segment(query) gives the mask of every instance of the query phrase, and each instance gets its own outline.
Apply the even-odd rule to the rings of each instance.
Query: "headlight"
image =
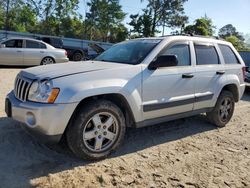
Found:
[[[58,95],[60,90],[57,88],[53,88],[53,86],[52,81],[48,80],[43,80],[45,81],[34,81],[31,86],[29,91],[28,100],[31,101],[45,103],[54,103]]]

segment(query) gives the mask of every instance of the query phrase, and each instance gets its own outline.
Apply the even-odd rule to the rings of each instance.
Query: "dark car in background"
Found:
[[[58,48],[65,49],[67,52],[69,60],[74,61],[88,60],[93,59],[104,51],[105,51],[102,47],[94,43],[91,43],[87,45],[95,51],[95,53],[94,54],[90,54],[88,50],[88,47],[78,47],[74,46],[64,45],[63,40],[62,38],[56,37],[37,37],[37,39],[41,40],[51,45],[56,48]]]
[[[250,87],[250,51],[239,51],[239,53],[244,61],[247,68],[246,79],[245,78],[246,86]]]

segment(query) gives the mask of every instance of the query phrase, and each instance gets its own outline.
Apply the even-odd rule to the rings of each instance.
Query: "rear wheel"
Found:
[[[74,118],[66,132],[68,144],[70,148],[78,157],[86,159],[100,159],[105,157],[118,147],[122,142],[124,138],[125,132],[125,119],[123,114],[121,110],[113,103],[109,101],[105,100],[100,100],[93,102],[89,103],[81,109],[75,114]]]
[[[73,55],[73,61],[81,61],[83,58],[83,54],[80,52],[75,52]]]
[[[232,117],[234,112],[235,102],[233,95],[230,91],[222,91],[217,101],[216,105],[212,111],[207,113],[207,116],[211,123],[212,123],[218,126],[219,127],[223,127],[230,121]]]
[[[45,57],[41,62],[41,66],[42,65],[54,64],[55,62],[53,58],[49,57]]]

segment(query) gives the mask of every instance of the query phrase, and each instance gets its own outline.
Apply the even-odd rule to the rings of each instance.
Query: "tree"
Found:
[[[180,27],[184,24],[187,23],[188,17],[184,15],[184,3],[188,1],[186,0],[149,0],[148,3],[147,7],[144,11],[143,15],[137,18],[139,22],[137,24],[145,29],[142,30],[147,31],[149,28],[150,32],[149,36],[154,36],[157,31],[157,27],[163,26],[163,35],[165,27],[176,28]],[[145,27],[145,23],[140,22],[140,20],[144,20],[149,26]],[[133,22],[132,25],[133,27]]]
[[[4,14],[4,10],[2,5],[0,3],[0,29],[4,29],[4,16],[5,18]]]
[[[74,18],[78,16],[77,11],[79,0],[50,0],[46,1],[42,1],[42,2],[40,6],[41,23],[43,27],[41,28],[42,30],[43,28],[42,33],[47,34],[62,35],[62,29],[61,24],[62,26],[62,21],[68,17],[74,17]]]
[[[66,37],[77,38],[83,38],[84,32],[84,23],[82,19],[75,16],[75,17],[72,18],[70,17],[63,18],[61,21],[62,21],[61,26],[61,31],[60,31],[62,36]]]
[[[244,41],[244,37],[240,34],[239,33],[236,29],[232,24],[228,24],[224,26],[219,30],[218,35],[220,36],[218,37],[224,38],[224,39],[231,36],[235,36],[239,39],[243,41]]]
[[[231,42],[237,50],[249,50],[246,43],[244,42],[245,40],[243,36],[237,30],[232,24],[228,24],[224,26],[219,30],[219,36],[227,41]]]
[[[225,40],[232,43],[234,47],[238,50],[247,50],[249,49],[245,46],[244,42],[237,37],[235,36],[229,36],[225,38]]]
[[[194,24],[193,25],[189,25],[184,28],[184,33],[189,34],[202,35],[207,36],[211,36],[213,35],[215,26],[213,26],[212,21],[211,19],[206,16],[195,20]]]
[[[119,3],[119,0],[92,0],[86,4],[90,7],[90,11],[87,15],[86,25],[88,25],[87,32],[89,40],[96,39],[104,41],[108,41],[112,37],[114,40],[115,34],[114,31],[119,31],[115,28],[120,27],[122,27],[124,30],[125,26],[121,23],[124,19],[126,14],[122,11],[121,6]],[[128,32],[123,32],[119,34],[125,34]]]
[[[142,15],[137,14],[133,15],[130,15],[131,20],[129,24],[130,25],[134,28],[130,31],[137,34],[135,35],[138,37],[150,37],[152,33],[151,31],[152,29],[152,24],[151,26],[152,20],[152,14],[150,10],[146,9],[143,10],[144,14]]]

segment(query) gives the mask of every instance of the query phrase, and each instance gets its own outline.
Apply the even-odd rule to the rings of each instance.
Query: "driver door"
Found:
[[[158,68],[154,70],[145,69],[143,73],[143,112],[144,120],[147,120],[181,113],[188,112],[193,110],[195,96],[194,93],[194,75],[195,69],[191,61],[191,57],[190,46],[189,42],[176,42],[162,50],[158,56],[163,55],[176,55],[178,60],[178,66],[164,67]]]

